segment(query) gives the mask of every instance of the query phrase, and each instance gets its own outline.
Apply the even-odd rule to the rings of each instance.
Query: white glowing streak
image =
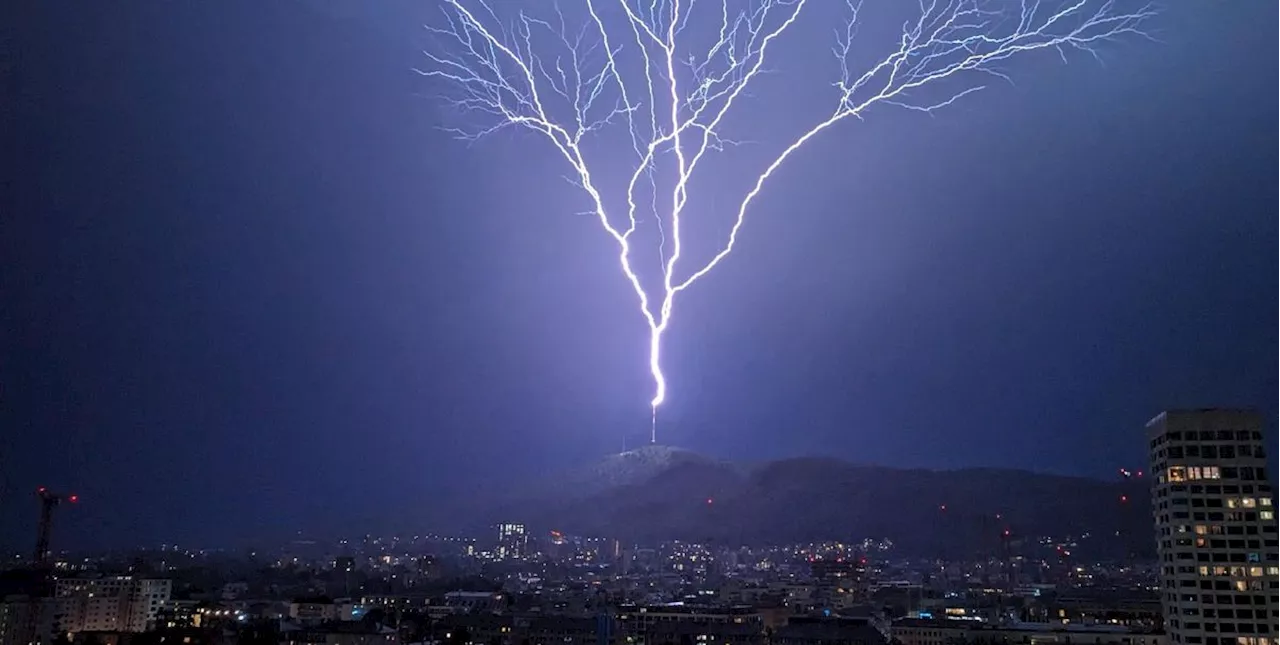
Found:
[[[670,324],[675,297],[713,269],[732,251],[750,205],[774,171],[809,140],[848,117],[861,117],[872,106],[883,104],[929,113],[985,87],[971,84],[932,100],[914,99],[913,93],[941,81],[981,73],[1009,80],[994,64],[1025,51],[1054,50],[1064,59],[1069,48],[1094,54],[1096,44],[1124,35],[1145,36],[1140,26],[1156,13],[1150,4],[1126,13],[1117,10],[1115,0],[919,0],[919,17],[904,24],[895,49],[859,75],[849,70],[850,51],[862,3],[846,0],[850,18],[837,33],[834,51],[841,73],[832,112],[786,146],[758,176],[738,206],[728,238],[713,257],[681,280],[675,271],[682,257],[681,221],[691,178],[706,152],[734,143],[719,132],[723,119],[762,69],[771,44],[791,28],[809,0],[719,0],[719,33],[709,46],[696,48],[683,39],[696,0],[581,0],[587,18],[580,29],[571,31],[560,8],[549,0],[534,0],[529,6],[553,8],[555,17],[537,19],[522,12],[505,25],[485,0],[443,0],[445,26],[426,28],[450,43],[441,53],[425,52],[431,65],[419,73],[449,81],[459,92],[455,106],[489,115],[496,123],[484,129],[451,131],[470,141],[512,124],[544,134],[573,169],[573,181],[589,195],[595,216],[617,245],[621,269],[637,295],[650,332],[650,368],[656,389],[650,405],[655,410],[666,398],[666,381],[660,366],[661,337]],[[633,266],[631,238],[637,227],[637,186],[647,178],[657,217],[657,187],[653,175],[657,156],[674,154],[677,175],[666,206],[667,225],[657,218],[661,233],[662,285],[657,311]],[[581,146],[587,136],[624,120],[637,162],[627,188],[628,211],[625,226],[612,223]],[[612,33],[598,7],[615,2],[621,13]],[[536,53],[535,34],[551,36],[561,52]],[[628,73],[619,62],[623,51],[634,52],[642,72]],[[547,100],[566,106],[555,116]],[[681,72],[691,84],[682,88]]]

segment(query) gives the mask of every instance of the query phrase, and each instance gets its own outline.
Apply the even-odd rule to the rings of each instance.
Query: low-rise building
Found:
[[[1117,625],[1085,625],[1053,623],[1015,623],[996,625],[976,621],[925,619],[908,619],[896,620],[891,627],[892,640],[904,645],[1168,645],[1165,635],[1159,631],[1134,629]]]

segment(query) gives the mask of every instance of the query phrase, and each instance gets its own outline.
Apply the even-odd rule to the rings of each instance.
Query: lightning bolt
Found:
[[[1141,27],[1157,13],[1151,4],[1121,12],[1115,0],[923,0],[882,57],[859,73],[851,69],[851,51],[863,8],[861,2],[846,0],[847,20],[836,31],[832,50],[838,71],[831,112],[776,153],[738,203],[729,235],[710,259],[680,273],[685,256],[682,223],[691,181],[709,152],[722,152],[740,142],[723,135],[721,125],[763,70],[770,50],[798,21],[810,0],[579,0],[579,15],[568,17],[557,3],[538,1],[525,4],[548,15],[534,16],[522,9],[503,19],[486,0],[441,0],[442,21],[426,27],[437,39],[437,47],[424,53],[429,64],[417,72],[447,82],[451,105],[489,120],[483,127],[446,129],[469,142],[511,126],[540,133],[569,165],[571,182],[587,194],[593,216],[616,245],[619,267],[636,295],[649,331],[649,367],[654,385],[651,439],[656,440],[656,413],[668,394],[661,362],[662,339],[672,320],[676,297],[714,269],[733,251],[750,205],[776,170],[811,139],[852,117],[860,119],[875,106],[892,106],[931,114],[987,86],[967,79],[992,78],[1011,81],[998,64],[1021,53],[1048,50],[1065,60],[1071,50],[1098,56],[1097,45],[1125,36],[1148,37]],[[607,141],[605,158],[627,155],[634,159],[624,193],[625,217],[613,216],[586,150],[588,142]],[[651,212],[658,238],[661,285],[646,287],[635,267],[634,245],[644,211]],[[670,189],[659,189],[659,162],[674,166]],[[708,26],[691,28],[694,17]]]

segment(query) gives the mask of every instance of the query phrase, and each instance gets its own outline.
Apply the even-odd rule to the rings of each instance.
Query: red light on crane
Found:
[[[1003,536],[1005,537],[1009,537],[1011,534],[1010,530],[1006,529],[1003,532]]]
[[[77,503],[79,498],[77,494],[72,494],[67,498],[70,503]]]
[[[41,487],[38,487],[37,492],[39,494],[43,494],[47,492],[47,488],[43,486],[39,486]]]
[[[944,504],[943,504],[939,506],[939,510],[944,512],[947,510],[947,506]]]
[[[1122,503],[1126,503],[1130,500],[1129,499],[1127,495],[1121,495],[1120,498],[1120,502]]]
[[[706,504],[710,505],[713,504],[714,500],[714,499],[709,497],[706,501]]]

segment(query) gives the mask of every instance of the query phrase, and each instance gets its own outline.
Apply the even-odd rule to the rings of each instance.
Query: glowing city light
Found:
[[[750,205],[777,168],[815,136],[852,117],[861,119],[875,106],[890,106],[931,113],[985,87],[972,81],[951,85],[962,77],[1009,80],[995,64],[1024,52],[1048,50],[1064,58],[1071,49],[1097,55],[1096,45],[1123,35],[1142,35],[1141,25],[1155,13],[1150,4],[1122,13],[1114,0],[920,0],[917,13],[888,41],[888,53],[858,72],[850,53],[864,3],[846,0],[847,20],[835,31],[835,77],[830,111],[776,152],[730,207],[734,223],[711,257],[686,266],[683,220],[695,171],[708,154],[722,153],[740,142],[725,131],[726,117],[766,68],[767,55],[800,18],[810,0],[583,0],[576,15],[554,2],[495,3],[484,0],[442,0],[443,20],[426,28],[438,40],[420,74],[448,82],[453,106],[486,119],[481,125],[450,129],[461,138],[472,141],[510,126],[531,130],[546,138],[571,171],[570,180],[587,195],[591,213],[617,246],[619,267],[635,293],[649,332],[649,369],[655,386],[651,403],[656,441],[656,412],[668,394],[661,362],[662,338],[671,323],[676,297],[716,267],[734,248]],[[656,231],[661,284],[645,285],[636,269],[635,233],[650,209]],[[633,159],[623,194],[605,196],[604,166],[614,167],[620,155]],[[619,143],[600,156],[587,154],[588,143],[616,130]],[[672,166],[671,186],[659,189],[659,163]],[[625,217],[605,206],[611,198],[626,202]],[[885,7],[900,8],[899,0],[884,0]]]

